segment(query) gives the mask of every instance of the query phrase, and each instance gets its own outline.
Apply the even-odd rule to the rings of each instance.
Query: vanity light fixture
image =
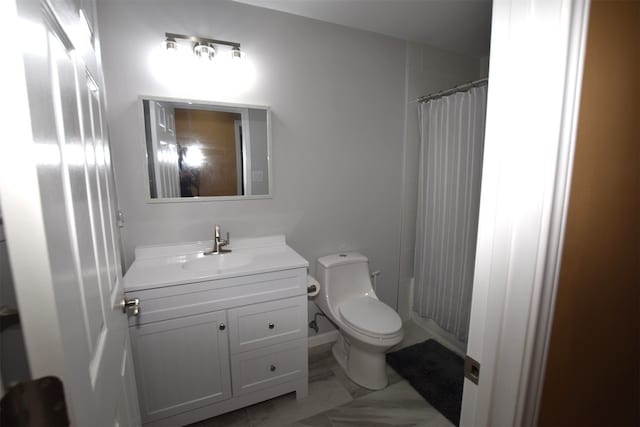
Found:
[[[206,59],[213,60],[217,53],[217,46],[226,46],[231,48],[230,53],[232,59],[242,59],[243,53],[240,49],[240,44],[235,42],[211,39],[193,36],[171,33],[165,33],[165,40],[164,45],[167,51],[177,51],[179,41],[183,40],[192,44],[192,50],[195,56],[201,59]]]

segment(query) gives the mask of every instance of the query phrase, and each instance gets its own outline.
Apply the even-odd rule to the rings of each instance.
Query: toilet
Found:
[[[368,389],[377,390],[385,388],[388,384],[385,359],[385,352],[402,341],[403,333],[401,318],[393,309],[379,300],[371,284],[367,257],[354,251],[321,257],[317,261],[316,275],[320,285],[320,291],[314,300],[324,314],[338,326],[340,334],[332,349],[333,355],[352,381]]]

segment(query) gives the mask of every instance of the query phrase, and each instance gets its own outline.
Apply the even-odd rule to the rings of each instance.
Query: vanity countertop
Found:
[[[211,249],[212,241],[204,241],[165,245],[141,246],[135,249],[135,260],[124,277],[124,290],[128,292],[212,280],[243,276],[290,269],[308,267],[308,261],[287,245],[283,234],[269,237],[232,239],[231,244],[224,247],[231,249],[231,253],[204,256],[202,252]]]

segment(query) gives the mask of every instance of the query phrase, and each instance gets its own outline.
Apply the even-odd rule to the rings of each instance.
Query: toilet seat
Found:
[[[341,317],[347,325],[360,332],[368,336],[381,337],[386,337],[395,335],[401,330],[402,324],[400,317],[392,308],[375,298],[368,296],[359,296],[346,300],[340,304],[339,309]]]

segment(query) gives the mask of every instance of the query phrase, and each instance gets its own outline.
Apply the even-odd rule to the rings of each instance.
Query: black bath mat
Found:
[[[464,362],[462,358],[436,341],[431,339],[387,354],[386,358],[387,362],[396,372],[409,381],[412,387],[421,395],[435,408],[453,423],[459,425],[462,398],[464,374]]]

